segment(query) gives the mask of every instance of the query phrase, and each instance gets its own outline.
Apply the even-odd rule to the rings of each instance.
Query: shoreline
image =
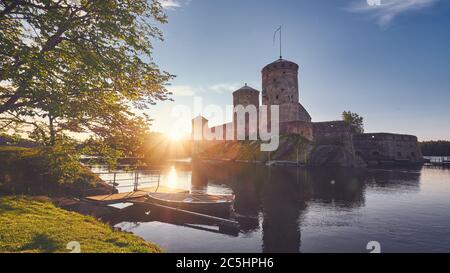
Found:
[[[54,252],[59,253],[70,252],[68,244],[75,241],[80,247],[80,252],[111,253],[159,253],[163,251],[157,244],[147,241],[138,235],[115,228],[94,216],[73,210],[64,209],[55,203],[62,205],[62,201],[45,196],[0,196],[0,202],[3,208],[0,217],[3,223],[0,229],[1,236],[14,241],[0,242],[0,252],[14,253],[19,252]],[[73,204],[74,200],[67,199],[63,201]]]

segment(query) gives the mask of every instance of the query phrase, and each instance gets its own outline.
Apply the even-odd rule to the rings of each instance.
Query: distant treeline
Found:
[[[420,145],[422,152],[423,156],[450,156],[450,141],[428,141],[426,142],[421,142]]]

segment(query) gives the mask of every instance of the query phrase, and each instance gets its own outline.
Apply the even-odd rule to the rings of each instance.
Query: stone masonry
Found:
[[[422,157],[416,136],[382,133],[360,134],[354,134],[351,126],[342,121],[312,122],[311,116],[299,101],[299,66],[295,63],[281,58],[263,67],[262,72],[262,93],[246,84],[233,93],[233,105],[235,109],[239,106],[247,107],[253,105],[259,112],[260,106],[260,92],[261,94],[261,104],[266,106],[279,105],[279,122],[281,134],[296,134],[302,136],[318,145],[343,145],[347,151],[355,157],[360,157],[366,162],[373,165],[382,164],[388,162],[395,162],[418,163],[422,162]],[[233,140],[237,139],[236,130],[238,116],[235,112],[232,124],[224,124],[210,128],[213,133],[218,130],[222,130],[224,138],[229,134],[234,136]],[[245,134],[247,140],[250,135],[257,135],[259,126],[267,126],[251,120],[246,113],[245,118]],[[271,114],[269,110],[269,120]]]

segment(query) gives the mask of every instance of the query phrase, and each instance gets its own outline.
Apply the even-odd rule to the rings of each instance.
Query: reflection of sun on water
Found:
[[[174,166],[172,166],[168,175],[168,186],[171,188],[176,188],[177,184],[178,177],[177,176],[177,172]]]

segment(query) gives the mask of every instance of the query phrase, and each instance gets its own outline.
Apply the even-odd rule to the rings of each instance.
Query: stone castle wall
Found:
[[[259,96],[260,92],[247,86],[244,87],[238,90],[233,93],[233,106],[241,105],[245,107],[249,105],[255,105],[256,108],[259,108]]]
[[[299,102],[299,93],[298,74],[299,66],[292,62],[280,59],[264,67],[262,71],[262,105],[280,105],[280,122],[297,121],[311,121],[311,117]]]
[[[361,166],[366,163],[370,165],[375,165],[387,163],[421,163],[423,159],[416,136],[383,133],[361,134],[354,134],[352,127],[343,121],[311,122],[311,116],[299,101],[299,65],[286,60],[280,59],[262,68],[262,105],[279,105],[279,124],[280,134],[296,134],[304,137],[312,142],[313,150],[312,160],[319,165],[329,164],[339,166]],[[260,92],[250,87],[246,85],[233,93],[233,107],[240,105],[245,107],[253,104],[259,113],[260,108]],[[233,135],[232,141],[238,140],[237,133],[238,116],[235,112],[232,123],[220,125],[210,128],[213,135],[221,130],[221,140],[209,141],[207,145],[213,145],[227,140],[227,136]],[[259,119],[254,122],[247,113],[240,118],[245,118],[245,131],[245,139],[258,136],[258,128],[270,127],[271,114],[269,106],[267,124],[259,124]],[[207,125],[208,120],[200,120]]]
[[[318,143],[344,143],[350,140],[352,132],[352,127],[343,121],[328,121],[326,122],[313,122],[312,125],[313,131],[314,141]]]
[[[245,107],[253,105],[258,113],[259,109],[259,100],[260,92],[257,90],[250,87],[246,85],[233,93],[233,105],[236,111],[236,107],[239,106]],[[250,135],[257,134],[258,128],[258,116],[253,116],[254,119],[250,120],[251,116],[246,113],[245,116],[240,117],[237,113],[233,113],[233,119],[234,139],[238,139],[237,130],[238,119],[242,117],[241,124],[245,121],[245,138],[248,139]]]
[[[311,122],[297,121],[292,121],[288,122],[284,122],[279,124],[280,128],[280,133],[283,134],[295,134],[300,135],[311,141],[313,140],[313,129],[312,124]]]
[[[375,165],[395,162],[418,163],[422,163],[423,158],[418,141],[416,136],[408,135],[385,133],[374,133],[370,134],[357,134],[353,136],[353,139],[355,154],[361,157],[371,165]]]

